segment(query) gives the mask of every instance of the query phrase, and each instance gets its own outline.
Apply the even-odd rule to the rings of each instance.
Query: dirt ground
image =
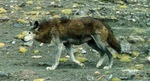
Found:
[[[19,47],[21,47],[24,42],[20,39],[16,39],[16,36],[22,32],[30,29],[29,21],[34,22],[35,20],[46,19],[66,15],[72,18],[77,17],[87,16],[87,14],[82,13],[77,16],[71,13],[75,10],[79,9],[84,11],[92,8],[93,9],[104,7],[112,8],[117,10],[118,6],[122,9],[119,11],[134,13],[136,10],[132,10],[129,5],[124,6],[123,4],[119,3],[110,3],[104,2],[102,3],[98,0],[78,0],[74,1],[64,0],[29,0],[31,1],[25,0],[4,0],[0,2],[0,43],[4,43],[6,45],[0,48],[0,81],[150,81],[150,63],[146,57],[150,55],[150,27],[149,23],[145,23],[144,20],[140,20],[140,24],[121,19],[121,18],[118,19],[119,21],[108,22],[112,28],[117,38],[122,37],[127,38],[131,45],[131,49],[133,53],[130,56],[130,62],[121,62],[119,58],[114,58],[114,64],[112,68],[113,69],[105,70],[103,68],[104,65],[107,65],[108,61],[107,56],[104,63],[102,67],[96,69],[96,64],[98,60],[99,56],[97,52],[91,51],[92,49],[85,44],[79,46],[73,47],[76,49],[80,49],[76,55],[81,54],[83,49],[87,52],[81,56],[89,59],[83,63],[87,66],[83,69],[77,65],[70,61],[61,62],[57,69],[53,71],[47,71],[46,68],[47,66],[51,66],[53,62],[53,53],[54,47],[46,44],[40,45],[41,43],[34,41],[34,44],[30,47],[26,47],[27,51],[28,52],[22,53],[19,52]],[[149,7],[139,7],[138,3],[134,3],[132,7],[138,7],[139,10],[143,10],[142,13],[146,12],[147,14],[146,18],[150,17],[150,13]],[[62,53],[62,57],[65,57],[67,54],[64,47],[64,49]],[[66,9],[72,10],[72,12],[66,10],[66,13],[61,11]],[[41,58],[32,58],[32,56],[41,56]],[[113,51],[110,47],[110,51],[115,55],[114,49]],[[34,50],[39,50],[39,53],[35,53]],[[150,6],[149,4],[144,3],[141,5],[146,5]],[[109,16],[115,15],[108,13],[108,17]],[[133,35],[130,40],[130,35]],[[132,55],[136,53],[138,55]]]

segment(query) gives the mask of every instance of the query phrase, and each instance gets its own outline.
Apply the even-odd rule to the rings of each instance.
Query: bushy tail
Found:
[[[108,25],[104,23],[103,23],[108,30],[108,35],[107,42],[111,48],[112,47],[117,53],[121,53],[121,46],[119,42],[117,40],[113,32],[109,26],[110,25]]]

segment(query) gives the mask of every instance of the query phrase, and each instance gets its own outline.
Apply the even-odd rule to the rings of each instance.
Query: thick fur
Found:
[[[109,65],[104,67],[104,69],[109,69],[111,68],[113,64],[113,60],[111,52],[110,52],[106,46],[107,44],[119,53],[121,52],[121,47],[119,43],[117,41],[111,29],[107,24],[103,22],[99,19],[88,17],[82,17],[84,18],[68,19],[59,19],[45,20],[40,23],[37,22],[37,21],[34,23],[34,27],[32,29],[32,35],[37,41],[45,43],[51,43],[51,41],[53,41],[55,45],[56,50],[55,51],[55,61],[52,67],[47,67],[48,70],[53,70],[57,67],[59,63],[59,59],[61,55],[62,47],[64,45],[66,47],[67,51],[70,56],[71,60],[81,66],[83,66],[85,65],[75,59],[72,46],[73,44],[78,45],[83,44],[81,43],[86,43],[91,47],[96,50],[100,53],[100,59],[96,67],[100,67],[102,64],[104,60],[104,54],[107,54],[109,59]]]

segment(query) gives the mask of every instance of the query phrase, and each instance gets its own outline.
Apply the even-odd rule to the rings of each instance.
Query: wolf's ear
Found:
[[[33,28],[33,29],[37,29],[39,25],[39,22],[37,21],[35,21]]]

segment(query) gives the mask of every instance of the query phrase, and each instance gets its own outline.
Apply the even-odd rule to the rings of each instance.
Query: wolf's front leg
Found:
[[[59,63],[59,60],[61,55],[63,44],[64,43],[59,43],[61,44],[55,44],[55,51],[54,51],[56,56],[55,56],[54,60],[54,64],[50,67],[46,67],[47,70],[55,70]]]

